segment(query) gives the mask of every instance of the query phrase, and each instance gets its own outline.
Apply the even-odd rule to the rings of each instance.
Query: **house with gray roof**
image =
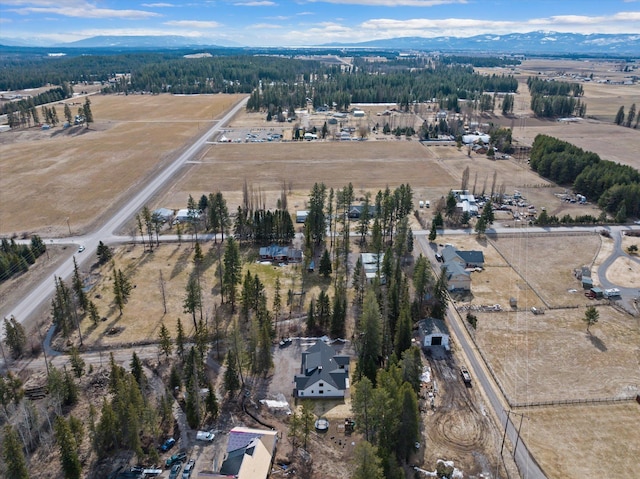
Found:
[[[471,279],[470,272],[466,270],[463,266],[456,262],[451,262],[445,263],[444,268],[447,275],[447,283],[449,291],[471,291]]]
[[[455,262],[459,264],[464,268],[469,268],[484,267],[484,256],[482,251],[474,250],[465,251],[463,250],[459,250],[451,245],[446,245],[441,252],[444,264]]]
[[[320,339],[302,354],[300,374],[295,375],[294,381],[295,385],[294,396],[305,398],[343,398],[349,386],[349,356],[336,353],[332,347]]]

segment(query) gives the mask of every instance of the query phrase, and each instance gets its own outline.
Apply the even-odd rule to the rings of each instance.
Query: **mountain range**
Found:
[[[466,53],[512,54],[587,55],[626,56],[638,57],[640,53],[640,34],[589,34],[565,33],[546,31],[535,32],[498,35],[485,34],[469,37],[401,37],[354,43],[331,43],[316,46],[321,47],[432,51]],[[238,48],[240,44],[212,39],[196,39],[188,37],[166,35],[168,36],[96,36],[70,43],[54,44],[47,46],[53,48],[97,48],[142,49],[225,47]],[[0,45],[22,47],[32,46],[20,40],[0,38]]]

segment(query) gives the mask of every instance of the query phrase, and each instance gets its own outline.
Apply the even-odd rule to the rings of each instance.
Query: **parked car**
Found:
[[[205,441],[213,441],[215,436],[213,433],[205,431],[198,431],[196,435],[196,440]]]
[[[169,450],[175,445],[176,441],[173,437],[169,438],[161,445],[161,451],[165,452]]]
[[[177,462],[179,463],[174,464],[170,472],[169,479],[177,479],[180,472],[182,466],[182,462]]]
[[[190,477],[192,473],[195,466],[195,461],[196,460],[192,459],[185,465],[184,471],[183,469],[182,479],[190,479]]]
[[[85,246],[83,245],[81,245],[78,250],[79,253],[81,253],[85,250]]]
[[[166,467],[170,467],[176,463],[181,463],[185,461],[186,459],[186,453],[182,452],[173,455],[165,461],[165,463]]]

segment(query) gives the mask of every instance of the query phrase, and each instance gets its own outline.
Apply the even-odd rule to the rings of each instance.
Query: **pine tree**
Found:
[[[10,424],[6,424],[3,429],[2,454],[6,468],[5,473],[7,474],[6,479],[29,479],[29,473],[22,446],[17,433]]]
[[[68,423],[62,416],[57,416],[54,427],[56,440],[60,450],[60,458],[65,479],[81,479],[82,469],[78,455],[78,446],[72,433]]]
[[[213,384],[211,383],[209,384],[208,393],[205,402],[206,411],[210,415],[211,419],[215,420],[218,416],[219,412],[219,407],[218,403]]]
[[[238,376],[237,365],[237,361],[233,349],[230,349],[227,354],[226,363],[227,366],[224,375],[224,387],[227,392],[233,397],[235,393],[240,387],[240,382]]]
[[[242,268],[239,250],[237,243],[233,237],[229,237],[225,250],[224,257],[223,288],[225,294],[229,302],[231,303],[232,310],[234,312],[237,295],[237,286],[240,282],[241,278],[241,270]]]
[[[27,336],[24,327],[16,320],[14,316],[12,316],[8,319],[4,318],[5,337],[4,341],[10,350],[13,357],[17,359],[25,352],[27,343]]]
[[[320,260],[319,270],[319,274],[323,276],[328,279],[332,272],[332,267],[331,260],[329,254],[329,252],[326,248]]]
[[[164,354],[167,361],[172,352],[172,346],[170,334],[167,327],[162,323],[160,328],[159,337],[159,348],[161,353]]]
[[[356,376],[360,378],[367,377],[375,386],[377,367],[379,358],[382,353],[381,317],[376,297],[373,290],[369,290],[366,295],[364,301],[364,309],[360,319],[359,332],[359,349],[357,371]]]
[[[177,323],[176,347],[176,351],[182,360],[184,358],[185,344],[186,340],[184,330],[180,318],[178,318]]]
[[[190,275],[186,288],[186,296],[183,302],[183,309],[185,313],[191,313],[195,329],[197,329],[196,313],[202,306],[202,292],[197,277],[194,275]]]
[[[624,106],[620,106],[620,107],[615,117],[614,121],[616,125],[621,125],[624,123],[625,115],[624,110]]]
[[[81,378],[84,373],[85,361],[80,357],[78,349],[75,346],[70,349],[70,361],[72,369],[74,373],[77,378]]]
[[[593,325],[597,323],[599,319],[599,313],[595,307],[593,306],[589,306],[586,310],[585,315],[583,319],[586,322],[587,326],[587,333],[590,333],[589,329]]]
[[[353,479],[384,479],[384,472],[381,464],[381,460],[378,453],[378,448],[374,446],[365,440],[358,443],[353,453],[353,457],[352,461],[355,467],[355,469],[351,477]]]
[[[72,288],[79,304],[83,311],[87,311],[88,301],[87,295],[84,291],[84,287],[78,268],[77,262],[75,256],[73,258],[74,270],[72,280]]]

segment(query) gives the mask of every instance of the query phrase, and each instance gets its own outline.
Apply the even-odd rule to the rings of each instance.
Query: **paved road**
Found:
[[[475,387],[481,387],[487,398],[492,409],[503,426],[507,418],[501,393],[497,391],[494,384],[486,374],[481,364],[481,360],[476,352],[475,347],[465,333],[457,315],[453,308],[449,307],[447,311],[447,321],[453,332],[468,361],[468,366],[474,377]],[[519,440],[515,460],[524,479],[546,479],[545,475],[535,461],[523,441]],[[417,243],[431,263],[439,265],[435,259],[435,251],[428,242],[425,235],[417,235]],[[517,430],[510,417],[507,427],[507,434],[512,444],[516,444]]]
[[[56,243],[60,244],[69,243],[86,246],[86,254],[79,253],[75,255],[79,267],[88,261],[97,247],[100,240],[107,244],[121,241],[122,237],[113,234],[135,215],[157,191],[168,183],[186,162],[194,158],[210,137],[223,128],[238,111],[246,105],[248,97],[241,101],[213,126],[208,130],[172,163],[159,174],[153,178],[132,198],[99,229],[86,235],[66,238],[59,240],[46,240],[47,244]],[[53,278],[45,278],[31,291],[27,294],[11,309],[11,313],[20,323],[24,323],[54,294],[55,288]],[[70,278],[73,271],[73,261],[71,257],[59,266],[52,275],[66,279]],[[4,336],[4,331],[0,331],[0,341]]]

